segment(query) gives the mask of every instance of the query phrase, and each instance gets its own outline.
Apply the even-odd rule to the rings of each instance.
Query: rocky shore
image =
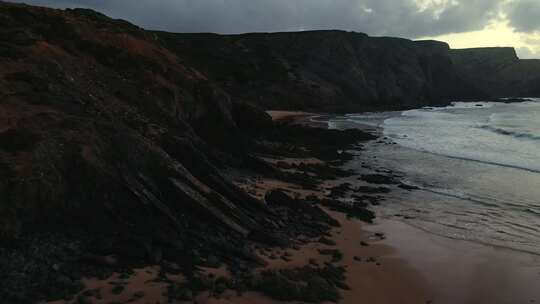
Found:
[[[262,199],[273,217],[273,239],[264,236],[241,240],[235,239],[209,227],[204,230],[193,227],[190,232],[199,240],[197,244],[179,244],[174,256],[152,247],[151,243],[142,248],[130,247],[119,243],[121,239],[113,236],[105,237],[87,234],[74,234],[70,232],[32,233],[7,241],[0,250],[0,267],[3,271],[1,294],[15,303],[30,303],[40,300],[53,303],[110,303],[110,296],[125,299],[125,293],[131,295],[130,302],[147,301],[145,283],[136,290],[127,287],[151,266],[154,272],[148,281],[160,286],[162,293],[157,295],[159,301],[192,300],[207,292],[216,297],[233,290],[239,295],[248,291],[256,291],[275,300],[312,302],[337,301],[341,299],[340,291],[350,289],[346,283],[346,269],[338,263],[344,258],[341,250],[331,238],[333,230],[342,225],[329,210],[334,210],[370,223],[374,216],[368,207],[378,199],[369,195],[378,192],[377,188],[353,189],[347,180],[356,178],[355,173],[339,168],[353,156],[343,151],[375,137],[357,130],[338,131],[297,124],[292,119],[277,123],[262,135],[255,137],[252,156],[249,160],[250,167],[228,169],[224,176],[249,193],[254,200]],[[318,243],[317,254],[302,263],[287,263],[294,259],[294,252]],[[130,252],[121,253],[108,249],[111,245]],[[358,246],[367,246],[367,243],[358,238]],[[219,269],[226,271],[221,275],[215,275]],[[364,261],[377,263],[374,258]],[[284,267],[275,267],[277,261]]]

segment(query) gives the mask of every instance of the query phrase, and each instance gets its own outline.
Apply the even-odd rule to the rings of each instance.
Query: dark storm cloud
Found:
[[[309,29],[338,29],[359,31],[374,35],[388,35],[408,37],[433,36],[441,34],[480,30],[492,20],[498,13],[502,0],[317,0],[77,0],[27,0],[26,3],[58,7],[87,7],[96,9],[112,17],[125,19],[146,28],[182,32],[209,32],[232,33],[259,31],[283,31]],[[432,3],[425,8],[417,3]]]
[[[518,31],[523,32],[529,32],[540,31],[540,0],[519,0],[509,4],[507,11],[508,18],[511,26]]]

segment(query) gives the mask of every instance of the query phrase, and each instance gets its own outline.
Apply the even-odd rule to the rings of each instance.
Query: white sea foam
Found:
[[[448,107],[419,109],[402,112],[353,114],[333,119],[333,128],[348,128],[356,124],[379,126],[383,131],[385,136],[399,145],[375,144],[366,146],[367,150],[351,167],[362,168],[363,163],[369,162],[372,167],[384,167],[404,174],[407,184],[416,185],[420,190],[392,195],[388,199],[392,201],[380,208],[381,217],[400,214],[408,218],[408,222],[433,233],[532,252],[540,253],[540,174],[540,101],[506,104],[493,102],[471,103],[457,102]]]
[[[515,104],[497,104],[493,103],[483,104],[488,106],[479,107],[458,103],[453,106],[434,110],[428,109],[414,110],[403,112],[401,116],[393,117],[384,121],[384,134],[403,146],[421,151],[449,157],[472,160],[489,164],[505,166],[540,172],[540,103],[536,102]]]

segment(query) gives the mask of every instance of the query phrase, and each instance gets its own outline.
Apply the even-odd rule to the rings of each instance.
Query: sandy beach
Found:
[[[369,231],[382,231],[388,236],[384,243],[396,249],[396,255],[403,259],[424,278],[429,282],[429,288],[434,303],[536,303],[540,301],[540,292],[538,288],[540,280],[540,256],[512,250],[483,245],[471,242],[451,239],[434,235],[398,221],[388,220],[383,220],[380,224],[365,228]]]

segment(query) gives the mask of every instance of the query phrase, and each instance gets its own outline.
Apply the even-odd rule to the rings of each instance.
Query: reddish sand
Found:
[[[540,256],[506,249],[483,245],[467,241],[455,240],[434,235],[398,221],[382,221],[381,224],[366,228],[370,231],[384,231],[388,236],[384,243],[397,249],[397,255],[404,259],[430,283],[433,296],[433,303],[440,304],[473,304],[484,303],[488,304],[505,303],[511,304],[524,303],[540,303]]]
[[[338,248],[343,254],[343,260],[337,264],[347,267],[347,284],[351,287],[351,291],[343,291],[343,303],[355,304],[360,303],[380,304],[395,303],[427,303],[431,297],[431,291],[427,283],[419,273],[411,269],[406,262],[395,255],[395,250],[388,246],[380,243],[379,239],[373,240],[373,234],[362,232],[362,225],[359,221],[347,219],[344,215],[332,212],[329,213],[340,222],[342,226],[332,231],[332,239],[336,242],[336,246],[329,246],[318,243],[311,243],[303,246],[296,250],[286,249],[290,262],[279,258],[285,252],[278,249],[271,251],[278,258],[270,259],[266,256],[262,257],[270,264],[264,269],[278,269],[299,267],[309,264],[311,259],[320,264],[330,259],[318,253],[317,249],[328,248]],[[284,303],[275,301],[255,292],[250,292],[239,296],[233,293],[226,293],[218,299],[203,295],[197,299],[199,303],[215,304],[236,303]],[[361,246],[361,240],[369,242],[370,246]],[[375,262],[368,262],[368,258],[375,258]],[[360,261],[355,260],[355,256],[360,258]]]

